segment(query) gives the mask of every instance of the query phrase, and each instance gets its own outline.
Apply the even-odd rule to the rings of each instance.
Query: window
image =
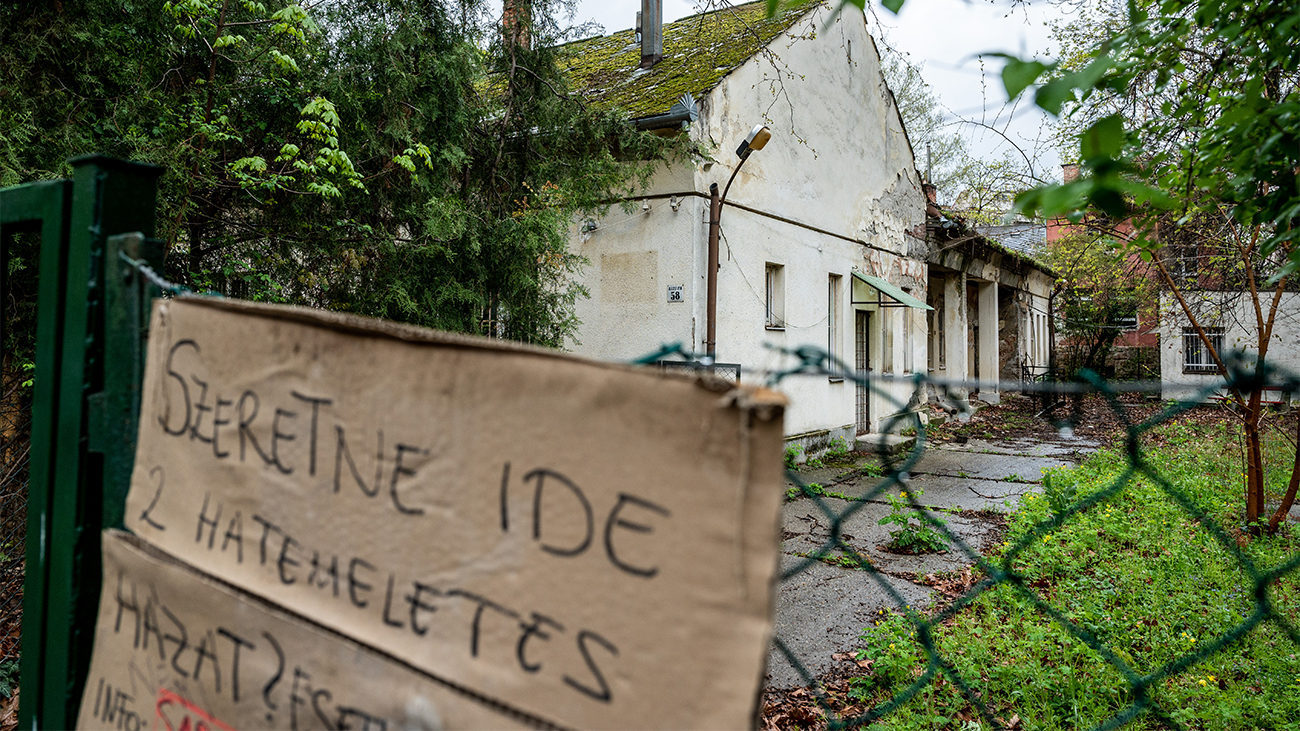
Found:
[[[766,328],[779,330],[784,329],[784,266],[767,262],[765,270],[766,294]]]
[[[827,344],[826,351],[832,360],[827,367],[834,371],[839,370],[834,362],[842,360],[840,323],[840,295],[841,275],[829,274],[828,279]],[[842,377],[837,375],[831,375],[831,381],[843,381]]]
[[[1185,327],[1183,333],[1184,372],[1193,372],[1210,373],[1217,372],[1217,367],[1211,354],[1195,328]],[[1222,328],[1204,328],[1205,333],[1217,354],[1222,352],[1223,334]]]
[[[911,307],[902,308],[902,321],[903,373],[912,373],[914,365],[913,340],[913,311]]]
[[[1029,314],[1029,365],[1037,369],[1046,368],[1048,357],[1048,349],[1047,318],[1046,314],[1032,310]],[[1044,371],[1038,370],[1035,375],[1040,374]]]
[[[1199,272],[1199,254],[1197,246],[1188,246],[1172,247],[1174,258],[1172,274],[1177,278],[1186,282],[1197,279]]]
[[[1112,315],[1108,324],[1113,327],[1117,328],[1120,332],[1127,332],[1136,331],[1138,326],[1137,307],[1136,302],[1130,306],[1116,312]]]
[[[931,317],[932,323],[930,329],[932,336],[932,343],[929,351],[932,364],[931,369],[946,370],[945,297],[940,294],[931,305],[935,308],[927,313]]]

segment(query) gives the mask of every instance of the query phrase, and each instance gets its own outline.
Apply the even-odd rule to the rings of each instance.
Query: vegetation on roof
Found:
[[[688,92],[698,98],[713,88],[723,78],[792,26],[823,0],[797,0],[788,4],[773,18],[766,18],[766,0],[759,1],[694,15],[663,26],[664,58],[650,70],[640,69],[641,52],[632,29],[567,44],[559,49],[559,64],[569,78],[570,86],[598,108],[623,110],[632,119],[665,113],[675,101]]]
[[[954,214],[946,213],[940,218],[929,217],[927,223],[930,228],[941,241],[953,241],[959,239],[976,242],[1000,253],[1007,257],[1019,261],[1055,278],[1060,278],[1060,274],[1048,265],[1029,253],[1016,250],[970,226],[965,218]],[[942,225],[942,221],[951,222],[949,226]]]

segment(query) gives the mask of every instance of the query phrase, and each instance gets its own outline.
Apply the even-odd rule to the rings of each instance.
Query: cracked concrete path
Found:
[[[822,497],[824,509],[808,497],[787,502],[783,512],[782,571],[803,567],[781,585],[777,606],[776,633],[815,678],[833,668],[835,654],[855,650],[862,630],[884,609],[896,609],[897,603],[882,584],[887,584],[912,606],[927,606],[935,599],[933,590],[914,580],[929,574],[961,571],[973,563],[970,556],[953,547],[945,553],[909,556],[885,552],[891,527],[878,524],[891,511],[883,493],[864,500],[881,483],[881,478],[862,475],[858,469],[825,468],[800,472],[800,479],[852,499]],[[920,501],[972,550],[981,552],[1000,538],[1003,521],[990,514],[1011,512],[1025,493],[1041,491],[1042,470],[1072,464],[1098,445],[1083,439],[985,441],[973,439],[963,445],[947,444],[928,449],[903,487],[922,490]],[[822,549],[830,542],[832,518],[826,511],[842,517],[841,534],[845,542],[873,565],[880,574],[803,558]],[[769,654],[768,687],[789,689],[805,682],[774,644]],[[833,550],[831,560],[842,554]]]
[[[1065,464],[1060,457],[1040,457],[991,452],[959,451],[950,449],[946,446],[927,450],[911,471],[913,475],[940,475],[953,477],[1036,482],[1042,479],[1042,471]]]

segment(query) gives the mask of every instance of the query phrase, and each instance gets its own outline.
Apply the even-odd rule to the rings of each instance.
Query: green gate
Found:
[[[73,177],[0,189],[0,324],[9,301],[7,281],[14,234],[27,232],[40,235],[38,304],[21,640],[20,729],[69,728],[73,725],[89,662],[101,580],[100,530],[121,525],[133,459],[149,298],[158,292],[139,266],[161,267],[162,247],[153,240],[156,186],[162,168],[97,156],[72,159]]]

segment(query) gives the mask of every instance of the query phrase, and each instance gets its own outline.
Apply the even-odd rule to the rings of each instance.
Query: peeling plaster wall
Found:
[[[1021,293],[1015,290],[999,289],[999,380],[1019,380],[1021,376],[1020,369],[1024,353],[1020,336],[1022,328],[1021,324],[1027,316],[1027,308],[1022,306]]]
[[[1052,276],[988,245],[953,245],[946,242],[931,243],[930,263],[967,275],[969,292],[964,300],[965,310],[959,314],[966,333],[967,359],[967,378],[974,380],[979,370],[977,337],[979,310],[977,280],[997,282],[999,291],[998,334],[998,380],[1020,380],[1021,366],[1031,362],[1030,326],[1032,313],[1046,313],[1054,281]],[[979,372],[978,377],[982,380],[992,375]],[[1046,345],[1040,350],[1045,361]],[[952,354],[948,353],[948,361],[952,363]]]
[[[701,100],[702,113],[689,134],[713,151],[713,161],[667,169],[656,175],[646,196],[678,196],[678,211],[663,197],[636,201],[632,215],[614,207],[586,234],[576,222],[570,248],[590,261],[581,278],[592,296],[576,305],[582,324],[573,351],[600,359],[625,360],[648,353],[665,343],[680,342],[698,352],[704,351],[709,184],[724,186],[738,161],[734,150],[755,123],[769,124],[774,138],[746,162],[731,188],[722,218],[718,279],[717,360],[741,363],[745,381],[784,361],[771,347],[829,346],[852,368],[854,352],[853,271],[881,277],[926,300],[927,267],[922,260],[905,257],[911,246],[907,233],[924,220],[925,201],[905,134],[885,90],[877,54],[860,11],[848,9],[827,29],[829,10],[822,7],[768,46],[780,58],[752,57]],[[822,377],[796,377],[780,384],[791,400],[784,424],[788,436],[830,430],[841,434],[855,422],[855,384]],[[877,372],[902,373],[906,360],[900,307],[876,313],[874,306],[855,306],[871,312],[871,367]],[[780,264],[785,315],[783,329],[766,328],[766,266]],[[886,395],[873,397],[870,430],[910,401],[911,389],[906,383],[885,385]],[[910,314],[912,364],[926,367],[925,316]],[[839,276],[835,331],[830,328],[829,277]],[[668,303],[667,286],[682,284],[684,303]],[[640,280],[633,286],[619,283],[624,276]]]

